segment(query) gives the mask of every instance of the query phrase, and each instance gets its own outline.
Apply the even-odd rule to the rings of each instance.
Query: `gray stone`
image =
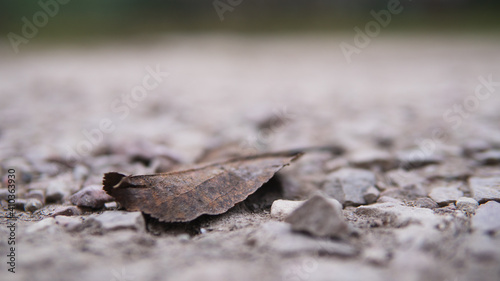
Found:
[[[278,199],[273,202],[271,208],[271,217],[279,220],[283,220],[284,219],[288,216],[296,209],[304,203],[306,201],[295,201]]]
[[[376,202],[379,203],[392,203],[400,205],[402,205],[404,204],[403,201],[400,200],[389,196],[380,196],[377,200]]]
[[[377,201],[378,198],[380,194],[379,190],[376,187],[372,186],[371,186],[363,193],[363,197],[365,200],[367,204],[371,204]]]
[[[56,222],[54,218],[46,218],[42,220],[35,223],[31,225],[26,228],[26,233],[28,234],[37,233],[41,231],[45,230],[54,226],[55,226]]]
[[[52,215],[53,216],[74,216],[81,215],[82,213],[80,209],[78,207],[74,206],[60,206],[62,207],[57,207]]]
[[[37,199],[41,202],[45,202],[45,198],[44,191],[42,190],[30,190],[26,195],[27,200],[32,198]]]
[[[85,223],[90,226],[97,229],[105,232],[123,229],[129,229],[139,231],[145,231],[145,221],[141,212],[112,211],[106,211],[99,215],[94,215],[88,218]]]
[[[27,212],[34,212],[39,209],[43,207],[43,205],[41,201],[37,199],[33,198],[27,200],[24,206],[24,210]]]
[[[414,187],[422,184],[425,180],[426,179],[420,176],[415,172],[411,172],[400,169],[397,170],[392,170],[386,173],[386,175],[389,181],[400,188],[405,189],[409,189],[407,190],[414,188]]]
[[[61,216],[55,216],[55,219],[57,224],[62,226],[68,231],[79,231],[83,229],[83,224],[81,219],[80,218],[64,216],[65,215]]]
[[[371,264],[379,266],[384,266],[388,264],[390,260],[390,253],[385,249],[378,247],[373,247],[366,249],[363,253],[363,257],[365,261]]]
[[[441,156],[433,153],[426,153],[422,150],[418,149],[414,149],[412,150],[402,151],[397,154],[397,158],[403,168],[407,170],[418,168],[426,165],[439,163],[443,160]]]
[[[395,168],[397,164],[394,157],[388,152],[383,150],[378,150],[375,149],[371,150],[363,150],[357,151],[352,154],[350,158],[350,163],[354,166],[360,168],[368,169],[372,168],[377,167],[385,171]]]
[[[71,203],[80,207],[87,207],[97,209],[102,208],[106,202],[114,201],[114,198],[109,195],[104,191],[100,185],[91,185],[85,187],[76,193],[71,196],[70,199]]]
[[[435,227],[443,220],[435,214],[433,210],[425,208],[410,207],[388,202],[389,203],[378,203],[370,205],[362,206],[357,207],[354,213],[363,217],[379,219],[394,227],[400,227],[415,223]]]
[[[17,210],[25,210],[25,206],[27,202],[27,200],[25,199],[17,199],[16,197],[14,205]]]
[[[326,172],[330,172],[338,170],[344,167],[347,167],[349,164],[348,160],[342,157],[337,157],[339,158],[335,158],[328,161],[324,164],[324,169]]]
[[[478,261],[483,261],[497,263],[500,258],[500,240],[494,236],[486,235],[480,231],[475,231],[468,236],[464,242],[467,251],[470,256],[474,259]]]
[[[454,202],[459,198],[463,196],[463,192],[459,190],[455,187],[436,187],[438,188],[433,188],[431,192],[429,193],[429,197],[433,199],[434,201],[440,205],[445,205]]]
[[[343,204],[347,206],[350,205],[359,205],[366,204],[363,194],[371,187],[375,185],[376,179],[373,172],[366,170],[350,168],[343,168],[328,175],[325,182],[322,187],[323,191],[329,196],[336,199]]]
[[[473,177],[469,178],[469,186],[471,190],[473,198],[480,203],[491,200],[500,200],[500,175],[495,177]]]
[[[490,150],[485,152],[475,153],[472,157],[478,162],[482,164],[489,165],[494,165],[500,163],[500,150]]]
[[[75,166],[73,170],[73,178],[79,183],[83,183],[88,176],[89,174],[89,169],[88,167],[84,165],[79,164]]]
[[[469,175],[470,177],[471,170],[467,163],[461,159],[453,159],[455,160],[438,165],[430,165],[418,170],[418,173],[422,176],[428,179],[434,180],[436,179],[453,180],[457,179],[458,180],[466,179]]]
[[[474,199],[469,197],[461,197],[457,199],[456,204],[457,209],[458,209],[468,214],[473,214],[478,207],[479,206],[478,202]]]
[[[291,224],[292,230],[306,232],[312,235],[323,237],[340,237],[346,235],[348,232],[348,226],[343,217],[341,205],[337,200],[329,198],[328,199],[320,195],[315,195],[300,206],[287,217],[285,221]]]
[[[291,225],[283,222],[272,221],[263,224],[253,233],[246,239],[249,244],[254,244],[264,251],[270,250],[285,255],[292,255],[309,253],[318,254],[336,255],[348,257],[358,255],[358,250],[351,245],[341,241],[337,241],[326,238],[318,238],[292,231]]]
[[[472,218],[472,227],[479,231],[485,232],[492,233],[496,232],[500,230],[500,203],[494,201],[490,201],[486,203],[479,206],[475,214]]]
[[[427,208],[431,209],[438,208],[439,206],[435,201],[430,198],[422,197],[424,198],[420,198],[416,199],[413,203],[413,206],[421,208]]]
[[[476,153],[485,151],[491,148],[491,144],[486,141],[482,139],[473,139],[466,141],[463,145],[463,154],[467,156],[471,156]]]
[[[47,187],[46,192],[46,202],[48,203],[52,203],[62,201],[65,197],[69,195],[68,189],[65,187],[65,183],[63,181],[57,180],[53,180],[55,181],[51,181]]]
[[[8,197],[11,193],[7,190],[9,189],[0,189],[0,200],[3,200],[8,201]]]

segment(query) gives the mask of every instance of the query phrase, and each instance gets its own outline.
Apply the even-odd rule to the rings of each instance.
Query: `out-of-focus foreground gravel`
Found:
[[[2,201],[0,275],[2,280],[414,280],[500,280],[500,100],[500,41],[487,37],[395,36],[377,37],[348,63],[338,45],[344,40],[351,43],[352,37],[303,36],[291,37],[271,37],[201,36],[173,36],[141,42],[83,47],[72,46],[23,51],[15,57],[7,46],[0,50],[0,156],[2,183]],[[222,216],[203,218],[189,225],[164,225],[136,213],[121,213],[98,191],[103,172],[115,171],[130,174],[155,173],[196,162],[210,148],[204,159],[261,151],[272,151],[315,146],[339,146],[345,151],[340,157],[327,151],[309,153],[278,174],[280,192],[237,206]],[[274,199],[304,200],[318,193],[337,199],[344,207],[340,218],[350,225],[343,235],[329,239],[291,230],[284,216],[274,215],[270,207]],[[9,273],[7,264],[6,177],[9,168],[16,168],[17,185],[16,274]],[[307,212],[328,220],[328,210],[312,209]],[[88,199],[70,196],[86,187]],[[283,212],[291,208],[284,203]]]

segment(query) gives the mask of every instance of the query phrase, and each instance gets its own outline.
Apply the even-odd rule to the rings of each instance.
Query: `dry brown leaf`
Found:
[[[244,200],[272,177],[275,173],[288,164],[299,157],[302,153],[295,151],[270,153],[247,157],[239,158],[192,169],[159,174],[149,175],[126,176],[115,172],[105,174],[103,180],[103,189],[117,200],[127,211],[140,211],[165,222],[183,222],[190,221],[204,214],[214,215],[224,213],[236,204]]]

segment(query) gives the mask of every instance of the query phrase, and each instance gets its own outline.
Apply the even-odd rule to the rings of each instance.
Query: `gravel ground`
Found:
[[[2,178],[1,201],[0,280],[399,280],[461,281],[466,280],[500,280],[500,94],[500,41],[487,37],[397,36],[377,37],[347,64],[338,44],[352,41],[352,37],[300,36],[289,37],[185,36],[180,35],[134,43],[28,49],[14,57],[6,46],[1,49],[0,82],[0,155]],[[121,211],[101,189],[102,173],[113,171],[130,174],[164,172],[198,162],[213,161],[244,154],[318,146],[336,147],[329,150],[311,151],[284,169],[254,195],[220,216],[204,216],[191,223],[164,224],[140,213]],[[8,180],[9,169],[15,169],[16,187],[15,274],[8,272],[9,266]],[[308,204],[290,202],[311,199]]]

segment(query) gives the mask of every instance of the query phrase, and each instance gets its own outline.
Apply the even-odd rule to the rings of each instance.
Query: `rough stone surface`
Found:
[[[469,156],[471,156],[478,152],[483,152],[487,150],[491,149],[491,144],[487,141],[483,139],[471,139],[466,141],[463,145],[463,151],[464,155]]]
[[[304,203],[306,201],[295,201],[278,199],[274,201],[271,207],[271,217],[276,218],[274,219],[282,220],[286,218],[288,216],[296,209]]]
[[[41,203],[45,202],[45,195],[43,190],[30,190],[26,195],[25,197],[29,199],[31,198],[38,199]]]
[[[481,203],[490,200],[500,200],[500,176],[496,177],[473,177],[469,178],[469,186],[471,190],[472,195],[475,200]]]
[[[471,214],[475,212],[479,205],[477,201],[475,199],[468,197],[461,197],[457,199],[456,204],[457,209],[458,209],[467,213]]]
[[[111,231],[125,229],[129,229],[139,231],[145,231],[145,221],[143,216],[141,212],[110,211],[106,211],[99,215],[90,217],[84,222],[94,228],[104,231]]]
[[[376,202],[380,194],[379,190],[375,187],[374,186],[370,186],[363,194],[363,197],[366,203],[369,204]]]
[[[9,189],[0,189],[0,200],[3,200],[7,201],[8,199],[8,195],[11,193],[7,190]]]
[[[359,169],[347,168],[343,168],[328,175],[325,183],[322,188],[325,193],[329,196],[336,199],[344,205],[357,205],[366,204],[363,194],[371,187],[374,186],[376,181],[375,176],[371,171]]]
[[[66,187],[64,182],[57,180],[53,181],[51,181],[47,187],[46,192],[46,199],[47,203],[57,202],[62,201],[65,197],[69,195],[69,193]]]
[[[76,193],[71,196],[70,199],[71,203],[77,206],[82,207],[87,207],[97,209],[102,208],[106,202],[114,201],[113,197],[109,196],[102,188],[101,186],[97,185],[91,185],[85,187]]]
[[[402,189],[409,190],[416,189],[420,187],[425,181],[425,178],[421,177],[418,173],[411,171],[407,171],[399,169],[395,170],[392,170],[387,173],[387,177],[391,183],[397,186]]]
[[[389,170],[395,168],[397,165],[395,158],[388,152],[383,150],[363,150],[359,151],[356,151],[350,156],[349,161],[353,166],[365,169],[369,169],[374,167],[379,168],[383,170]]]
[[[33,224],[28,227],[25,232],[28,234],[30,234],[37,233],[50,228],[54,226],[56,223],[55,219],[53,218],[46,218]]]
[[[434,153],[426,153],[418,148],[413,150],[402,151],[398,153],[397,158],[401,164],[401,166],[408,170],[413,169],[427,165],[439,163],[443,160],[442,157]]]
[[[395,227],[399,227],[414,223],[428,225],[434,227],[440,223],[441,219],[437,216],[436,216],[432,210],[425,208],[420,208],[403,206],[393,203],[378,203],[370,205],[364,206],[359,206],[355,211],[356,214],[379,219]]]
[[[415,200],[413,204],[416,207],[423,208],[427,208],[431,209],[438,208],[439,206],[435,201],[429,198],[419,198]]]
[[[431,192],[429,193],[429,197],[433,199],[437,204],[443,205],[454,202],[459,198],[463,196],[463,192],[459,190],[455,187],[436,187],[438,188],[433,188]]]
[[[403,202],[400,200],[399,199],[388,196],[380,196],[377,201],[377,203],[393,203],[401,205],[403,205]]]
[[[323,197],[319,195],[315,195],[296,209],[287,217],[285,221],[291,224],[292,230],[306,232],[313,235],[323,237],[338,237],[345,236],[348,232],[348,226],[343,217],[341,205],[337,200]]]
[[[492,165],[499,164],[500,162],[500,150],[491,150],[487,151],[474,154],[474,159],[482,164],[488,165]]]
[[[484,204],[480,205],[478,209],[477,208],[476,213],[472,218],[472,227],[477,230],[490,233],[500,231],[500,203],[493,201],[489,201]]]
[[[342,256],[348,257],[358,255],[358,250],[354,247],[346,242],[342,242],[329,239],[319,239],[300,233],[291,231],[291,225],[283,222],[269,222],[264,224],[257,230],[249,236],[249,240],[263,250],[270,250],[286,255],[306,253],[311,253]]]
[[[43,207],[43,205],[41,201],[37,199],[33,198],[32,199],[28,199],[24,205],[24,210],[32,213],[39,209]]]
[[[62,215],[63,216],[55,216],[55,220],[57,224],[62,226],[68,231],[79,231],[83,229],[83,224],[81,219],[79,218],[74,217],[70,217]]]
[[[450,180],[459,180],[466,179],[471,173],[471,168],[465,160],[459,159],[450,159],[449,162],[444,163],[439,165],[430,165],[425,167],[418,170],[419,175],[428,179],[433,180],[439,179]]]
[[[78,207],[74,206],[60,206],[55,209],[53,214],[51,215],[54,216],[77,216],[82,214],[82,212]]]

